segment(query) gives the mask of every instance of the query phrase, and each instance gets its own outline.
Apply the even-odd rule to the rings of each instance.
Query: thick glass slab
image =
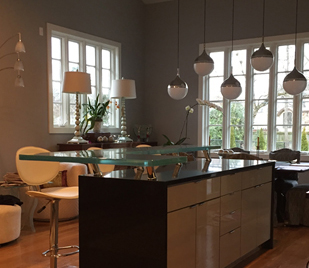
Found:
[[[61,162],[71,162],[89,164],[109,164],[129,166],[161,166],[173,164],[183,163],[187,163],[187,157],[181,156],[166,156],[156,155],[130,154],[117,150],[92,150],[70,151],[43,153],[31,155],[22,154],[19,156],[20,160],[48,161]]]

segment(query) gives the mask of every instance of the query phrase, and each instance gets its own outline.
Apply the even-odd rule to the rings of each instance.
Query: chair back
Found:
[[[288,148],[284,148],[282,149],[278,149],[280,150],[273,151],[269,153],[269,158],[270,160],[285,161],[292,161],[296,159],[298,164],[299,162],[300,164],[300,151],[295,151]]]
[[[50,151],[37,147],[29,146],[27,147],[23,147],[18,150],[16,154],[16,165],[17,171],[20,177],[23,181],[29,185],[34,185],[34,186],[43,184],[48,182],[55,178],[58,173],[59,169],[59,162],[39,161],[20,160],[19,157],[20,154],[30,154],[47,153]]]
[[[103,174],[107,174],[111,172],[115,169],[115,165],[107,164],[98,164],[98,166],[100,170]],[[94,174],[94,172],[91,164],[88,164],[88,169],[90,174]],[[102,150],[102,148],[96,147],[91,147],[86,150]]]

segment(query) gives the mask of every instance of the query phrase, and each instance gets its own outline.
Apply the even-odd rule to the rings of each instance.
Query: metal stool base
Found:
[[[73,255],[77,253],[79,253],[79,246],[73,245],[69,246],[58,247],[56,251],[61,250],[72,248],[77,248],[77,250],[75,251],[70,252],[61,254],[55,254],[53,255],[49,253],[53,250],[51,249],[49,249],[42,253],[43,256],[46,257],[56,257],[56,258],[68,256]]]

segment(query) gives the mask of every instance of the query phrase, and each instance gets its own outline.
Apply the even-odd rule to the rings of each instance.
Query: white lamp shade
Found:
[[[91,84],[90,75],[89,73],[81,72],[65,72],[63,84],[62,92],[67,93],[92,94],[91,93]]]
[[[18,87],[24,87],[24,83],[23,78],[19,75],[18,75],[15,80],[15,86]]]
[[[127,99],[135,99],[136,97],[136,91],[135,82],[134,80],[126,79],[120,79],[118,80],[113,80],[111,89],[110,98],[121,98],[123,97]]]
[[[297,95],[304,91],[307,85],[307,81],[304,75],[297,70],[295,66],[294,68],[285,78],[283,82],[283,87],[285,91],[289,94],[293,95]]]
[[[194,69],[197,74],[201,76],[204,76],[209,74],[213,71],[214,67],[214,63],[202,62],[196,62],[198,63],[194,63]]]
[[[221,86],[221,94],[227,99],[231,100],[235,99],[239,97],[242,91],[241,85],[239,81],[231,74],[229,78],[224,81]]]
[[[264,71],[268,69],[272,66],[273,62],[273,55],[271,51],[266,49],[264,43],[262,43],[259,49],[252,54],[251,59],[251,64],[254,69],[260,71]]]
[[[194,69],[197,74],[201,76],[204,76],[209,74],[213,71],[214,67],[214,62],[212,58],[206,53],[205,48],[202,53],[199,57],[197,57],[194,63]]]
[[[26,52],[25,47],[22,41],[18,41],[15,47],[15,52],[21,53],[25,53]]]
[[[268,69],[272,66],[273,62],[273,58],[267,57],[258,57],[256,58],[251,58],[251,64],[254,69],[258,71],[264,71]]]
[[[22,61],[18,58],[15,63],[14,66],[14,70],[17,71],[24,71],[24,67]]]
[[[188,87],[187,83],[182,80],[178,74],[177,74],[176,78],[169,84],[167,89],[170,97],[176,100],[180,100],[187,96],[188,91]]]

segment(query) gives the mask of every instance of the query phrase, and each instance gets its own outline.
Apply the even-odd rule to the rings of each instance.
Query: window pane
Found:
[[[75,125],[75,113],[76,109],[75,105],[70,105],[70,125]]]
[[[309,81],[308,83],[309,79],[309,71],[304,71],[303,74],[306,78],[307,80],[307,84],[306,88],[303,92],[303,97],[309,97]]]
[[[233,101],[235,102],[231,102],[231,125],[244,125],[244,120],[245,104],[243,101],[239,102]]]
[[[295,46],[293,45],[287,45],[283,46],[279,46],[278,49],[278,71],[281,72],[285,72],[292,71],[292,70],[294,67],[295,50]]]
[[[257,74],[259,75],[254,75],[253,88],[253,99],[259,99],[264,98],[264,99],[268,98],[269,82],[269,74]]]
[[[209,80],[209,100],[211,101],[222,100],[223,98],[223,97],[220,90],[221,85],[223,82],[223,77],[210,77]]]
[[[232,56],[232,63],[233,71],[232,71],[234,75],[245,75],[246,73],[246,50],[235,50],[237,51],[233,51]]]
[[[277,105],[277,125],[292,125],[293,123],[293,101],[291,100],[278,100]],[[282,130],[281,128],[280,132]]]
[[[253,101],[253,125],[267,125],[268,113],[268,100],[261,100],[257,101]]]
[[[267,127],[265,126],[254,126],[253,129],[252,134],[253,134],[252,138],[252,142],[251,147],[253,150],[257,150],[257,139],[259,136],[259,150],[264,151],[268,150],[267,149]]]
[[[233,125],[230,129],[230,147],[238,147],[243,148],[244,140],[244,127],[242,126]]]
[[[110,51],[106,50],[102,50],[102,68],[109,69],[111,68],[110,63]]]
[[[240,82],[242,89],[242,91],[240,95],[237,99],[238,100],[245,100],[246,84],[246,77],[244,76],[238,76],[234,75],[235,78]]]
[[[222,126],[210,126],[209,128],[210,144],[213,146],[222,146]]]
[[[79,44],[75,42],[69,41],[68,44],[69,60],[71,62],[73,62],[78,63],[79,61]]]
[[[62,97],[61,84],[60,82],[53,82],[53,102],[60,102],[62,101]]]
[[[286,126],[283,128],[279,128],[276,133],[276,149],[287,148],[293,149],[292,148],[292,127],[290,126]]]
[[[61,111],[62,105],[58,104],[55,104],[54,102],[53,107],[53,112],[54,110],[53,117],[53,124],[59,126],[62,124],[61,114],[63,113]]]
[[[61,59],[61,40],[58,38],[52,37],[51,44],[52,54],[52,58],[55,59]]]
[[[102,87],[110,87],[110,71],[108,70],[102,69]]]
[[[89,65],[95,66],[95,47],[91,46],[86,46],[86,64]]]
[[[86,68],[86,72],[90,74],[91,80],[91,85],[94,86],[96,85],[96,71],[95,67],[93,67],[87,66]]]
[[[288,73],[278,73],[277,78],[277,97],[281,99],[284,98],[292,98],[293,96],[287,93],[286,92],[283,87],[283,81],[285,77]]]
[[[69,63],[69,71],[79,71],[79,64],[73,63]]]
[[[213,52],[209,54],[213,60],[214,62],[214,69],[211,74],[211,76],[224,76],[224,52],[222,51],[220,52]],[[221,84],[223,82],[222,80]]]
[[[57,81],[61,81],[61,71],[62,73],[61,66],[61,62],[58,60],[52,60],[52,80]]]

